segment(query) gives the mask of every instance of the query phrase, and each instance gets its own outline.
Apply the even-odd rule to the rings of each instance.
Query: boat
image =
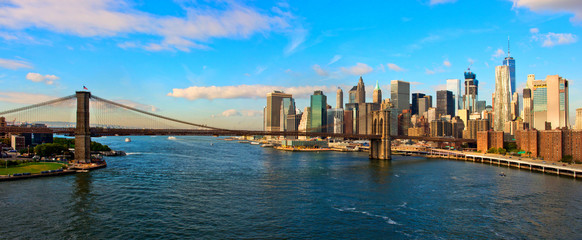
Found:
[[[131,142],[131,139],[129,138],[125,138],[125,142]]]
[[[210,145],[213,146],[213,143],[211,141]]]
[[[505,177],[507,175],[503,172],[502,171],[499,175],[503,177]]]
[[[89,172],[89,170],[83,169],[75,171],[78,173],[85,173]]]
[[[169,135],[168,140],[176,140],[176,137],[172,136],[170,136]]]
[[[249,141],[243,140],[239,141],[237,142],[239,143],[249,143]]]
[[[258,145],[261,143],[257,142],[252,142],[249,144],[254,145]]]
[[[274,147],[274,144],[268,143],[267,144],[263,144],[260,146],[264,148],[269,147]]]

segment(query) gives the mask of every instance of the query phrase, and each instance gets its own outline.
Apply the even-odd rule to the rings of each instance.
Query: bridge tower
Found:
[[[391,160],[391,147],[390,124],[390,110],[385,108],[381,109],[372,113],[372,134],[377,135],[381,135],[381,139],[370,139],[370,159]]]
[[[91,93],[87,91],[76,91],[77,105],[77,116],[76,120],[75,141],[75,161],[78,163],[89,163],[91,159],[90,158],[90,149],[91,137],[89,119],[90,119],[89,112],[89,104]]]

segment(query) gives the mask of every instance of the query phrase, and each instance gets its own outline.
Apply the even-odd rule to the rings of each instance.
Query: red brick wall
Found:
[[[477,132],[477,149],[479,152],[486,153],[489,148],[489,141],[488,132],[486,131],[480,131],[482,132]]]
[[[562,159],[563,154],[562,141],[563,141],[562,136],[562,130],[548,130],[546,131],[541,131],[539,134],[539,156],[548,161],[558,161]]]

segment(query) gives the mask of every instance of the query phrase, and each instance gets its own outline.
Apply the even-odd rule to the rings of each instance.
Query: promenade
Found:
[[[497,154],[492,154],[472,152],[458,151],[439,149],[433,149],[413,148],[409,147],[405,148],[398,147],[393,149],[393,151],[401,152],[406,154],[440,158],[444,158],[476,162],[487,163],[491,165],[505,166],[512,167],[545,173],[570,176],[576,178],[582,178],[582,164],[573,164],[569,165],[562,162],[549,162],[541,160],[536,160],[528,158],[501,155]]]

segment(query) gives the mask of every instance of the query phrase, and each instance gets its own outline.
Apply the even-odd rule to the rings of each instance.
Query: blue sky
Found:
[[[362,74],[371,101],[371,88],[379,81],[385,98],[389,96],[389,81],[396,79],[411,82],[411,91],[435,95],[435,91],[444,87],[447,79],[462,77],[469,64],[481,82],[479,99],[490,103],[494,85],[494,66],[500,65],[507,52],[507,36],[511,37],[511,54],[516,60],[517,86],[524,87],[527,74],[535,74],[539,80],[548,75],[558,74],[570,80],[570,110],[572,120],[576,109],[582,106],[578,82],[582,75],[580,65],[582,50],[579,39],[582,34],[582,2],[575,0],[456,0],[367,1],[356,4],[352,1],[186,1],[136,1],[91,0],[66,3],[60,0],[0,0],[0,84],[0,109],[9,109],[72,94],[84,85],[95,95],[177,118],[220,127],[260,129],[266,93],[277,88],[295,95],[300,110],[309,104],[307,96],[316,89],[323,89],[331,106],[335,105],[335,88],[340,85],[346,93]]]

